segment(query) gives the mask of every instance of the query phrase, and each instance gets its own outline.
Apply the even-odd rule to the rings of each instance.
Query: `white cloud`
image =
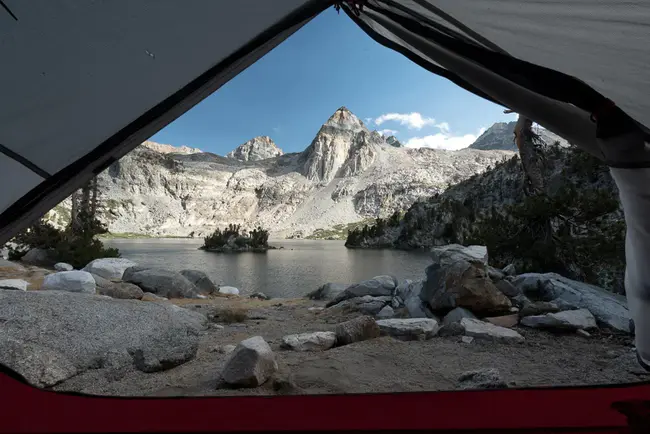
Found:
[[[434,149],[457,150],[465,148],[471,145],[485,130],[485,128],[481,128],[477,134],[468,134],[457,136],[450,133],[449,125],[445,123],[446,129],[441,128],[442,132],[436,134],[419,137],[414,137],[408,140],[405,145],[406,147],[415,148],[425,147]]]
[[[366,124],[368,124],[372,123],[373,119],[374,118],[368,117],[366,118],[364,118]]]
[[[398,134],[398,132],[397,130],[387,129],[383,129],[378,131],[379,133],[380,134],[384,136],[389,136],[393,135],[393,136]]]
[[[280,132],[281,129],[280,126],[276,126],[271,129],[276,133]]]
[[[389,113],[383,114],[375,119],[375,124],[379,126],[385,122],[390,121],[395,121],[406,126],[410,129],[420,129],[428,125],[435,125],[435,119],[422,116],[420,113],[414,112],[408,114],[394,113]]]

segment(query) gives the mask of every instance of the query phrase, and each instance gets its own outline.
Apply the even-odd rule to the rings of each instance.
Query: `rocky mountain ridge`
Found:
[[[514,129],[516,125],[516,121],[506,123],[504,122],[498,122],[494,124],[482,133],[470,147],[471,149],[490,150],[502,150],[517,151],[517,147],[514,141]],[[533,131],[545,142],[549,144],[553,144],[558,141],[562,147],[568,146],[568,142],[564,139],[548,130],[538,126],[534,126]]]
[[[258,136],[241,145],[226,155],[226,157],[235,159],[241,161],[257,161],[277,157],[283,155],[284,153],[269,136]]]
[[[385,217],[397,210],[406,209],[417,200],[443,191],[451,184],[457,183],[512,155],[509,151],[482,151],[470,149],[451,151],[427,149],[395,148],[377,131],[371,131],[345,107],[341,107],[322,126],[311,143],[303,152],[284,154],[269,158],[256,159],[266,155],[261,151],[272,149],[270,140],[255,139],[232,153],[231,157],[224,157],[207,152],[193,153],[160,152],[152,144],[140,146],[98,176],[98,184],[104,208],[101,217],[112,233],[131,233],[158,236],[204,236],[217,228],[233,223],[247,229],[260,225],[270,230],[272,237],[304,237],[316,230],[378,217]],[[51,219],[64,224],[70,203],[64,201],[49,214]]]

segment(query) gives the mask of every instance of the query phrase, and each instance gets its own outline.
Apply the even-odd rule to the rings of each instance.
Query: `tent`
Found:
[[[624,5],[612,0],[537,0],[377,0],[336,2],[329,0],[240,0],[227,2],[206,0],[141,0],[129,2],[57,0],[0,0],[0,244],[5,242],[97,174],[209,95],[327,8],[335,4],[377,42],[399,52],[421,66],[482,97],[505,106],[533,120],[614,166],[614,175],[620,189],[628,227],[626,283],[631,312],[637,323],[637,345],[650,353],[650,338],[642,333],[650,328],[650,290],[643,287],[650,279],[644,266],[650,256],[650,224],[645,221],[650,202],[644,190],[649,184],[650,150],[646,143],[650,135],[650,77],[646,71],[650,61],[650,1],[628,0]]]

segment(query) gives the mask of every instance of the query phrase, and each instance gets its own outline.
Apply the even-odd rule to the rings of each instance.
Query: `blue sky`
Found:
[[[469,145],[482,130],[495,122],[516,120],[515,116],[502,114],[503,108],[484,100],[421,68],[401,55],[378,44],[364,33],[343,13],[339,15],[330,8],[194,108],[152,137],[153,141],[177,146],[186,145],[223,155],[255,136],[268,135],[286,152],[299,152],[307,147],[323,123],[341,106],[346,106],[372,129],[392,131],[404,143],[414,147],[424,146],[453,149]]]

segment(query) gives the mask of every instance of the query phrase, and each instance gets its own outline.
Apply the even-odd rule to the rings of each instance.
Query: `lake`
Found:
[[[391,274],[401,279],[424,279],[424,270],[432,262],[426,252],[411,252],[388,250],[363,250],[345,249],[343,241],[299,240],[278,240],[270,242],[272,246],[285,248],[261,253],[234,253],[226,254],[202,251],[198,249],[204,241],[196,239],[114,239],[103,241],[106,245],[118,248],[123,256],[141,265],[178,271],[185,269],[197,269],[205,272],[218,284],[238,287],[243,295],[260,291],[271,297],[301,297],[327,282],[354,283],[383,274]]]

